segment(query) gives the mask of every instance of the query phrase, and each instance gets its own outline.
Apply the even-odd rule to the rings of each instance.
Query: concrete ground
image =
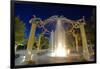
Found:
[[[80,55],[73,53],[75,54],[70,54],[69,56],[65,57],[51,57],[50,54],[51,52],[47,50],[41,50],[41,52],[39,55],[38,52],[35,50],[32,51],[33,55],[32,60],[36,62],[32,64],[44,64],[57,63],[65,63],[76,62],[80,62],[84,61],[81,57]],[[18,51],[15,53],[20,55],[17,57],[16,56],[15,63],[16,66],[21,65],[30,65],[28,64],[27,64],[23,61],[25,61],[24,57],[25,59],[26,50],[22,50]]]

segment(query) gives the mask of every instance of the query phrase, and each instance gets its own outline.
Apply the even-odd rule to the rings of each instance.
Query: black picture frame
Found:
[[[55,64],[57,63],[51,64],[47,64],[33,65],[29,65],[19,66],[15,66],[15,52],[14,47],[15,41],[14,43],[15,39],[15,35],[14,31],[15,33],[14,29],[15,31],[14,24],[14,17],[15,19],[14,14],[15,10],[14,12],[15,7],[14,9],[15,3],[29,3],[27,4],[33,3],[43,5],[49,5],[47,4],[51,5],[55,5],[64,6],[69,6],[67,5],[72,6],[78,6],[85,7],[83,6],[91,7],[95,8],[95,21],[96,19],[96,5],[88,5],[74,4],[67,4],[55,3],[41,2],[27,1],[20,1],[12,0],[11,3],[11,22],[10,27],[11,25],[10,32],[11,30],[10,37],[11,37],[10,44],[10,50],[11,48],[10,53],[10,61],[11,59],[10,66],[12,68],[21,68],[34,67],[41,67],[50,66],[54,66],[67,65],[74,65],[85,64],[96,63],[96,49],[97,51],[96,46],[96,22],[95,25],[95,49],[94,47],[95,53],[95,57],[94,55],[95,59],[94,61],[83,62],[79,62],[65,63],[59,63]]]

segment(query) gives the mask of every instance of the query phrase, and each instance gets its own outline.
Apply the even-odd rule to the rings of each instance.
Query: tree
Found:
[[[48,49],[49,47],[49,39],[43,35],[41,39],[41,43],[40,41],[41,45],[41,48],[44,49]]]
[[[96,17],[95,13],[96,13],[95,9],[93,9],[92,14],[92,15],[88,21],[85,23],[87,23],[86,28],[87,38],[89,42],[87,43],[91,44],[95,44],[95,32],[96,28],[95,27],[96,23],[95,25],[96,21]],[[90,38],[90,36],[91,36],[91,37]]]
[[[24,41],[24,37],[25,25],[23,22],[23,21],[20,20],[19,17],[15,17],[15,26],[14,24],[15,30],[15,44],[20,44]]]

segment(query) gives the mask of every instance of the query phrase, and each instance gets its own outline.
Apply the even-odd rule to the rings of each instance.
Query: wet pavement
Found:
[[[81,62],[85,60],[82,60],[80,55],[73,53],[75,54],[70,54],[69,56],[65,57],[51,57],[50,55],[50,51],[46,50],[45,50],[40,53],[35,52],[37,51],[33,51],[33,57],[32,58],[35,63],[33,63],[34,65],[37,64],[45,64],[58,63],[66,63],[77,62]],[[24,49],[24,51],[20,51],[15,54],[20,54],[19,57],[18,56],[15,60],[15,64],[16,66],[21,65],[30,65],[25,63],[25,58],[24,60],[26,52]]]

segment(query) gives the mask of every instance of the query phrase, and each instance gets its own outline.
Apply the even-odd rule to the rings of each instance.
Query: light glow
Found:
[[[57,47],[54,52],[53,52],[51,56],[54,57],[52,56],[59,57],[66,57],[67,55],[67,49],[66,51],[65,46],[64,48],[60,42]]]
[[[52,37],[51,42],[54,42],[51,44],[54,49],[52,49],[53,51],[51,54],[52,57],[67,57],[69,53],[69,50],[67,50],[66,42],[65,31],[61,23],[61,20],[59,18],[56,25],[56,29],[54,33],[52,31],[51,35]],[[52,36],[53,35],[55,36]]]
[[[23,63],[24,62],[26,57],[24,56],[22,56],[22,62],[20,63]]]

